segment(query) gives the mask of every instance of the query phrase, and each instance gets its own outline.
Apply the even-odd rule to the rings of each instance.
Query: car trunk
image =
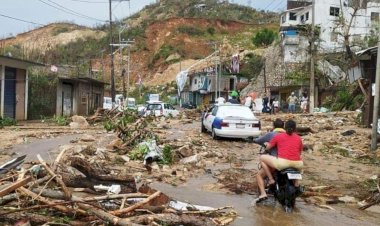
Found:
[[[227,117],[223,119],[222,127],[228,127],[232,129],[232,128],[241,129],[253,128],[254,129],[260,130],[260,121],[257,119],[249,119],[241,117]]]

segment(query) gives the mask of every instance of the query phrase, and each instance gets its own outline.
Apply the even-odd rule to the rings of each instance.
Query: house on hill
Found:
[[[320,0],[314,1],[314,7],[311,0],[293,1],[287,0],[287,10],[283,12],[280,17],[280,23],[281,43],[283,48],[284,62],[305,62],[309,61],[309,38],[302,34],[301,30],[306,27],[311,25],[314,17],[315,26],[319,28],[320,33],[319,35],[318,52],[323,53],[329,53],[345,51],[343,44],[344,42],[343,34],[352,20],[352,24],[349,30],[350,41],[361,41],[375,31],[375,29],[379,24],[380,3],[371,0],[365,1],[331,0]],[[312,15],[313,7],[315,11],[316,16]],[[342,24],[342,17],[344,20],[345,28]],[[356,7],[359,9],[354,13]]]
[[[44,66],[41,64],[25,60],[15,58],[7,56],[0,56],[0,116],[4,118],[6,117],[11,118],[18,120],[27,120],[29,99],[28,95],[29,83],[29,79],[28,68],[34,66]]]

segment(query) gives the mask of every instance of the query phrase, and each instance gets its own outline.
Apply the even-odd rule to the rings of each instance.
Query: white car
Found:
[[[256,118],[251,110],[246,106],[238,104],[231,104],[228,103],[224,104],[215,105],[208,111],[203,114],[202,119],[202,124],[201,131],[206,132],[208,131],[212,133],[213,139],[218,139],[219,137],[238,138],[249,138],[249,139],[260,136],[261,132],[261,122]]]
[[[179,111],[175,109],[172,105],[159,101],[155,102],[151,102],[147,105],[145,113],[145,116],[151,115],[158,116],[162,116],[166,117],[170,116],[175,117],[179,114]]]

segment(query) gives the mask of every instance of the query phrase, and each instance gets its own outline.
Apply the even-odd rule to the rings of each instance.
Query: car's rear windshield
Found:
[[[217,117],[225,118],[228,117],[240,117],[248,119],[254,119],[255,117],[251,110],[248,107],[244,106],[220,106],[217,113]]]
[[[161,110],[162,107],[161,104],[149,104],[147,108],[147,110]]]

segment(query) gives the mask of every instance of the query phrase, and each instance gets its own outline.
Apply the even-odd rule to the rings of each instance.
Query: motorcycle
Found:
[[[266,180],[266,189],[268,194],[272,194],[275,198],[283,206],[285,213],[291,213],[295,206],[296,198],[302,194],[305,189],[301,186],[295,187],[295,180],[302,180],[302,175],[298,169],[292,168],[287,168],[280,171],[275,170],[273,177],[275,181],[276,181],[274,185],[268,185],[268,180]],[[262,146],[260,150],[260,154],[269,154],[265,150],[265,146]]]

